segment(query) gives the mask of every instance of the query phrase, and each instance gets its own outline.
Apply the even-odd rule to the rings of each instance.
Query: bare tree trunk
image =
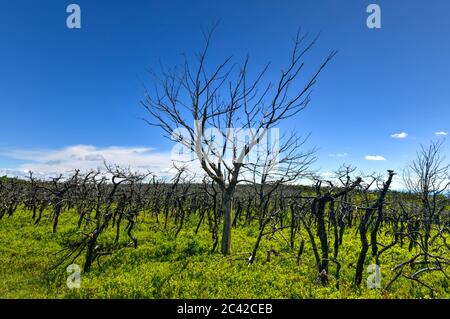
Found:
[[[322,199],[314,200],[311,208],[312,210],[312,215],[316,217],[317,227],[317,235],[319,238],[322,257],[319,258],[318,265],[322,284],[327,285],[328,267],[329,260],[328,257],[328,250],[329,250],[327,234],[325,218],[325,207],[327,198],[320,198]]]
[[[94,262],[95,258],[95,248],[99,232],[96,230],[92,235],[91,239],[90,239],[87,247],[85,263],[84,262],[83,272],[89,272],[92,264]]]
[[[62,208],[60,202],[56,204],[54,215],[53,226],[53,233],[55,233],[57,232],[57,228],[59,221],[59,217],[61,213]]]
[[[364,265],[368,249],[369,249],[369,244],[366,236],[367,232],[367,230],[366,226],[370,217],[373,212],[373,209],[368,209],[362,219],[359,230],[361,243],[361,249],[359,255],[355,273],[355,285],[359,286],[361,284],[362,280]]]
[[[260,228],[259,234],[250,257],[248,261],[248,265],[252,264],[254,262],[261,240],[263,236],[264,231],[266,224],[265,220]]]
[[[224,256],[231,255],[231,240],[232,218],[232,207],[233,191],[225,191],[223,195],[223,210],[224,220],[222,236],[222,240],[221,251]]]

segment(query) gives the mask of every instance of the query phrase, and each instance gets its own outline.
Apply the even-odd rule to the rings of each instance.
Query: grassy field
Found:
[[[359,248],[359,241],[354,229],[348,231],[340,252],[342,267],[339,291],[335,286],[335,281],[332,277],[329,286],[325,287],[316,282],[317,274],[311,249],[307,240],[301,266],[297,266],[296,260],[282,236],[263,240],[255,263],[248,268],[246,261],[257,236],[257,227],[238,227],[233,230],[233,256],[225,258],[218,253],[210,253],[212,241],[206,225],[202,225],[198,234],[194,234],[195,220],[188,221],[178,237],[174,237],[175,231],[164,231],[150,217],[142,217],[134,232],[139,241],[137,249],[127,247],[128,237],[124,234],[113,255],[100,257],[99,263],[95,262],[90,273],[81,273],[81,288],[69,289],[65,282],[69,275],[66,271],[67,264],[46,275],[46,271],[58,260],[57,252],[77,236],[76,216],[68,212],[62,215],[57,235],[51,232],[51,220],[43,219],[39,225],[35,226],[28,213],[19,211],[14,215],[0,220],[0,298],[217,298],[221,299],[234,298],[446,298],[450,296],[449,282],[442,273],[425,274],[422,278],[436,289],[432,297],[429,290],[421,285],[405,279],[399,279],[388,292],[377,289],[368,289],[364,282],[360,289],[351,286]],[[406,259],[411,253],[405,248],[395,247],[382,256],[381,275],[381,285],[385,284],[393,277],[392,266]],[[102,236],[100,243],[109,244],[114,242],[114,234],[111,230]],[[266,251],[271,247],[281,252],[280,256],[273,256],[269,263],[266,259]],[[80,256],[76,263],[82,266],[84,257]],[[367,266],[374,261],[368,257]],[[330,266],[333,274],[335,266]]]

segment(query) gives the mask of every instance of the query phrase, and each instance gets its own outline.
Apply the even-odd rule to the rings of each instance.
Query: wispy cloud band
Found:
[[[373,161],[383,161],[387,160],[382,156],[378,155],[366,155],[365,158],[366,160]]]
[[[329,157],[335,157],[340,158],[349,156],[348,155],[348,153],[344,152],[346,153],[338,153],[332,154],[328,154]]]
[[[145,147],[120,147],[116,146],[106,147],[97,147],[90,145],[75,145],[59,149],[35,150],[12,149],[0,150],[0,155],[4,157],[22,161],[22,163],[15,168],[1,171],[9,175],[27,174],[28,171],[32,171],[39,175],[48,176],[58,174],[64,174],[77,169],[84,171],[104,168],[104,163],[112,164],[130,168],[136,171],[149,171],[164,174],[172,167],[171,152],[157,152],[153,148]]]

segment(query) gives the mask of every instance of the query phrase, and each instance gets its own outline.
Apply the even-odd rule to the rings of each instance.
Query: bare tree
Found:
[[[443,141],[434,141],[427,147],[422,145],[417,153],[417,158],[403,171],[403,180],[406,187],[409,191],[417,197],[420,203],[419,214],[424,227],[423,246],[425,255],[424,256],[426,263],[428,256],[428,249],[431,233],[431,227],[436,218],[438,218],[443,209],[445,209],[447,201],[444,195],[449,188],[450,184],[449,171],[450,165],[445,163],[445,158],[442,154]]]
[[[380,185],[380,178],[372,175],[372,180],[364,186],[362,187],[361,191],[363,199],[364,199],[365,207],[360,207],[364,212],[360,218],[359,229],[358,228],[361,242],[361,246],[355,272],[355,285],[359,286],[362,281],[363,269],[369,247],[369,242],[367,238],[368,227],[374,216],[376,213],[377,218],[374,222],[375,225],[373,229],[375,234],[371,232],[372,244],[377,246],[376,235],[375,235],[379,228],[379,218],[383,218],[383,212],[386,195],[388,192],[393,178],[395,174],[392,170],[388,170],[388,179]],[[378,189],[376,201],[372,203],[371,202],[369,194],[369,189],[374,183],[377,185]],[[374,251],[378,251],[376,247]]]
[[[197,63],[193,66],[186,57],[183,65],[178,68],[162,68],[162,75],[157,78],[154,93],[146,92],[142,103],[151,116],[151,120],[147,120],[148,124],[159,127],[164,131],[166,137],[183,145],[194,154],[204,172],[218,185],[222,195],[222,210],[224,219],[221,250],[224,255],[231,254],[232,203],[235,191],[244,162],[249,153],[267,137],[269,131],[283,121],[296,115],[310,103],[311,90],[319,75],[337,52],[331,52],[313,74],[300,84],[299,77],[305,66],[303,59],[305,55],[316,43],[317,37],[307,43],[307,35],[297,34],[287,67],[281,73],[277,82],[264,84],[262,80],[268,68],[269,63],[251,81],[248,70],[249,61],[248,57],[240,67],[231,66],[231,56],[212,69],[205,65],[214,28],[205,35],[205,47],[198,55]],[[243,143],[238,142],[237,135],[248,132],[249,138]],[[213,137],[207,131],[207,125],[215,129],[217,135]]]

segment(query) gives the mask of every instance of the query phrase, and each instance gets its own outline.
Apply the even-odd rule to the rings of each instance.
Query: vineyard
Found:
[[[450,227],[449,198],[440,192],[424,194],[389,191],[395,172],[389,171],[383,181],[376,176],[355,177],[353,168],[344,165],[338,172],[339,186],[324,180],[316,180],[312,186],[269,184],[240,185],[233,200],[232,253],[225,256],[219,252],[220,232],[223,224],[222,201],[223,195],[214,183],[205,178],[201,184],[181,168],[171,181],[149,174],[137,174],[118,167],[107,167],[107,171],[76,172],[71,176],[39,181],[31,173],[28,181],[3,177],[0,184],[0,239],[3,280],[0,289],[2,297],[47,297],[209,298],[444,298],[449,296],[448,266],[450,259],[449,231]],[[81,289],[67,289],[67,265],[81,265]]]

